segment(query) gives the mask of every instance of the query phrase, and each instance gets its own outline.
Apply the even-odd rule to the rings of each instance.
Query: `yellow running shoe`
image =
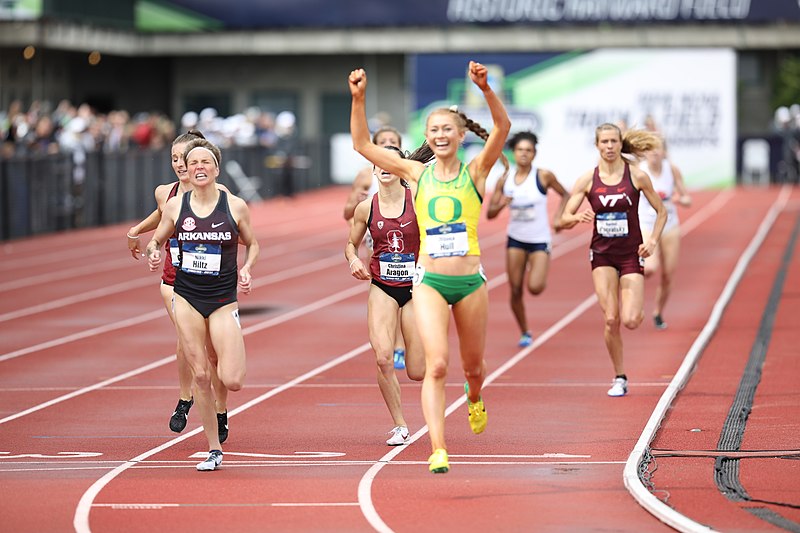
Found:
[[[469,415],[469,423],[473,433],[478,434],[482,433],[484,431],[487,424],[488,417],[483,400],[480,397],[477,402],[473,403],[469,400],[469,387],[468,383],[465,383],[464,388],[467,395],[467,399]]]
[[[447,473],[449,470],[449,460],[448,455],[445,449],[439,448],[434,451],[428,460],[430,472],[435,474],[440,473]]]

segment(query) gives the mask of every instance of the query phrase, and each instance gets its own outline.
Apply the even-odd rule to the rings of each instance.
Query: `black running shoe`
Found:
[[[667,324],[663,319],[660,314],[655,316],[654,317],[654,324],[656,328],[656,329],[663,330],[667,328]]]
[[[172,431],[178,433],[182,432],[187,424],[189,411],[193,404],[193,399],[188,401],[180,399],[173,414],[170,419],[169,426]]]
[[[228,429],[227,410],[225,413],[216,413],[218,425],[218,433],[220,444],[224,443],[228,437]]]

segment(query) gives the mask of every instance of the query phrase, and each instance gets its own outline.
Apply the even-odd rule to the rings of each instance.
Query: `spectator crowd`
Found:
[[[294,129],[295,116],[287,111],[276,114],[253,107],[229,117],[220,117],[214,108],[205,108],[198,113],[193,111],[185,112],[179,125],[160,112],[142,112],[131,116],[126,110],[114,110],[106,114],[98,112],[86,103],[76,106],[65,99],[54,107],[48,102],[34,101],[26,111],[20,101],[13,101],[6,110],[0,110],[0,158],[42,154],[104,151],[109,152],[125,151],[131,149],[160,149],[169,146],[178,133],[192,128],[199,129],[212,142],[223,149],[232,146],[275,146],[286,128]]]

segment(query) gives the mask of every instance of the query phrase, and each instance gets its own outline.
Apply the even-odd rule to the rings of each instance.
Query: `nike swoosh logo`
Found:
[[[409,222],[403,223],[400,224],[401,229],[402,228],[412,223],[411,222],[410,220]]]
[[[224,224],[224,222],[219,222],[221,223],[212,223],[211,225],[212,229],[214,229]]]

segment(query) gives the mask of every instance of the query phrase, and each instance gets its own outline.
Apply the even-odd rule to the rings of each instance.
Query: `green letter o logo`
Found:
[[[453,222],[461,218],[462,210],[462,203],[456,198],[448,196],[438,196],[430,199],[428,206],[428,214],[431,219],[437,222],[445,224]],[[442,220],[436,216],[437,209],[436,208],[438,201],[444,199],[452,201],[452,209],[453,213],[451,218],[448,220]]]

